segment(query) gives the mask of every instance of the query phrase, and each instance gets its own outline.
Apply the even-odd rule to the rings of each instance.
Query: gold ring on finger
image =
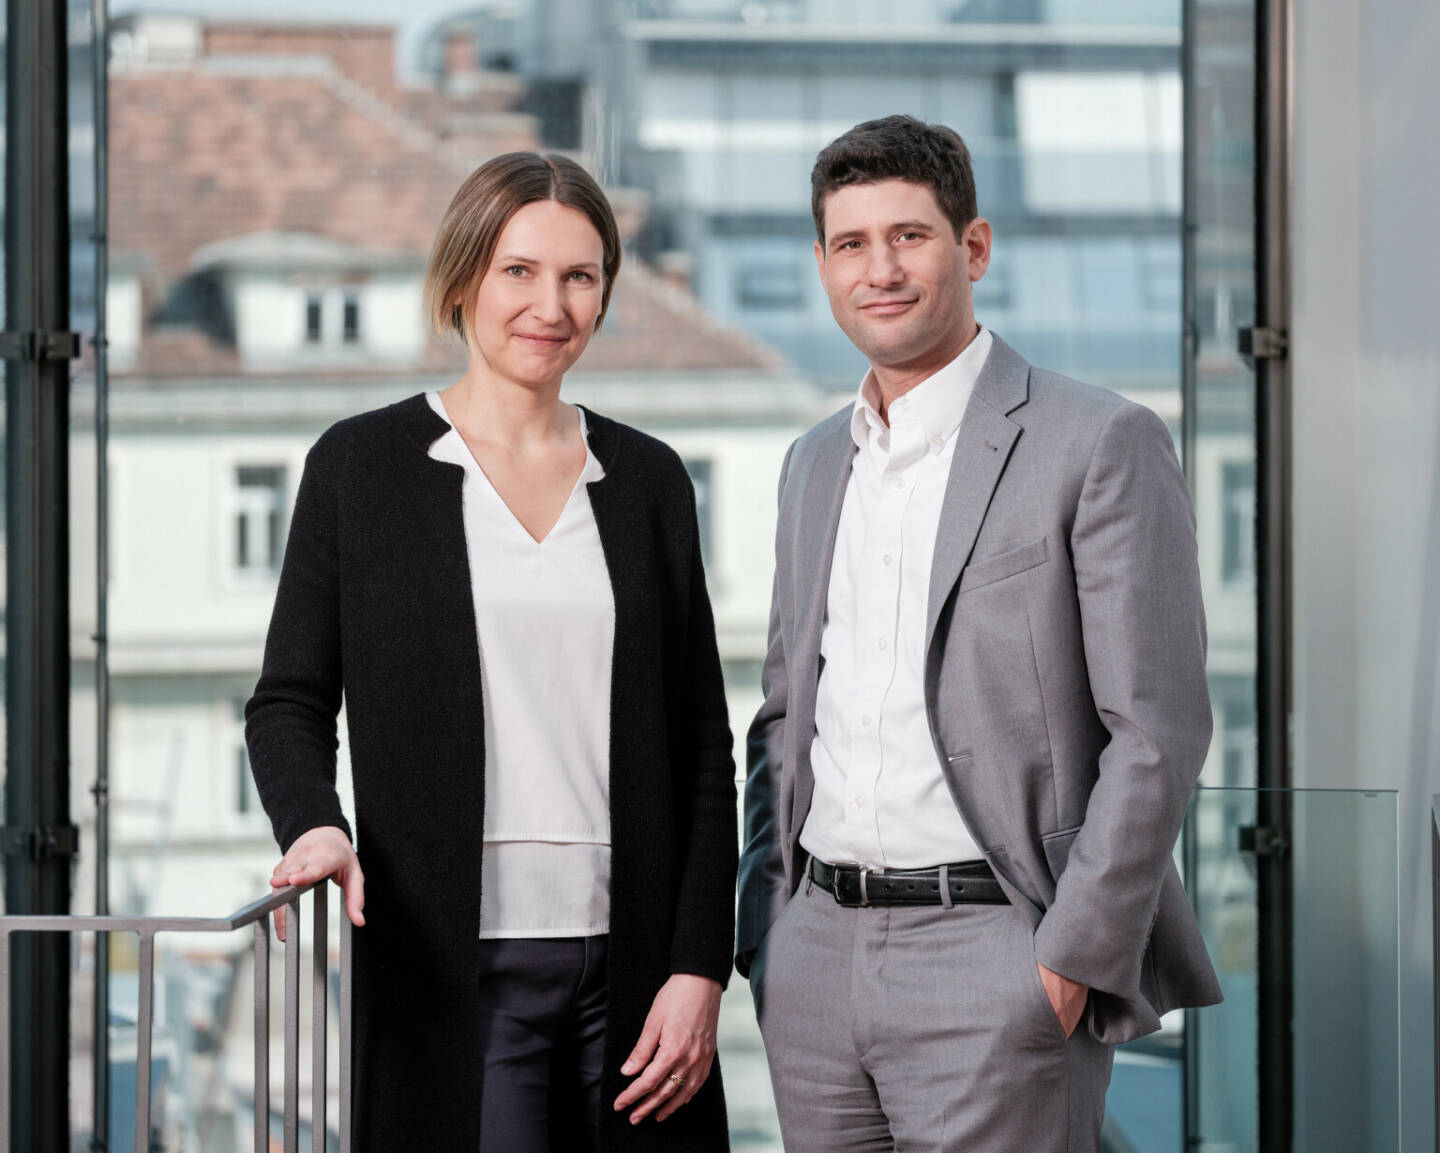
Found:
[[[669,1080],[678,1088],[683,1088],[686,1082],[685,1078],[672,1072],[667,1075]]]

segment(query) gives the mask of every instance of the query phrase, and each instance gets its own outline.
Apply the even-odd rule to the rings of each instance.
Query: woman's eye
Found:
[[[583,282],[589,282],[594,279],[588,272],[577,270],[571,273],[571,279],[577,280]]]
[[[508,276],[516,277],[525,275],[527,270],[524,266],[514,265],[506,268],[504,273]]]

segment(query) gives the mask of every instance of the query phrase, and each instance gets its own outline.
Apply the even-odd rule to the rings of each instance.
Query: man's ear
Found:
[[[818,239],[814,244],[814,253],[819,276],[823,285],[825,281],[826,270],[824,249],[821,242]]]
[[[984,217],[977,217],[967,224],[961,235],[959,243],[966,253],[965,257],[968,275],[971,282],[978,282],[986,273],[991,257],[993,236],[990,223]]]

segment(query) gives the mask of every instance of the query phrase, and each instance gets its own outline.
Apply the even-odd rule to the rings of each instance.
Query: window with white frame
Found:
[[[352,346],[361,343],[362,335],[361,291],[353,289],[323,288],[311,288],[304,293],[304,342],[307,347],[333,349],[339,346]]]
[[[233,702],[232,748],[233,784],[232,801],[235,813],[245,818],[260,818],[264,815],[251,769],[245,737],[245,700],[237,697]]]
[[[713,495],[712,476],[712,462],[706,459],[685,459],[684,466],[691,480],[695,494],[702,558],[708,568],[712,554],[711,529]]]
[[[233,561],[235,570],[246,575],[268,576],[278,574],[282,553],[282,523],[285,505],[286,469],[281,465],[241,464],[235,470]]]
[[[1252,460],[1222,462],[1223,535],[1221,556],[1222,580],[1227,584],[1247,584],[1255,580],[1255,466]]]
[[[306,294],[305,303],[305,339],[307,344],[321,344],[323,333],[323,302],[320,294],[311,292]]]
[[[360,335],[360,312],[358,295],[353,292],[346,292],[343,301],[342,330],[342,341],[346,344],[353,344],[358,343]]]

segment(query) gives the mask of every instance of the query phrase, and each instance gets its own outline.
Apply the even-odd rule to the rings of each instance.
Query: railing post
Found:
[[[328,948],[327,902],[328,881],[323,880],[312,892],[313,912],[312,955],[313,984],[312,990],[312,1153],[324,1153],[326,1144],[327,1054]]]
[[[141,929],[139,936],[139,1002],[137,1018],[137,1035],[135,1153],[149,1153],[151,1146],[150,1137],[154,964],[154,929]]]
[[[226,918],[190,918],[40,915],[0,915],[0,1153],[10,1153],[17,1143],[8,1123],[20,1126],[30,1118],[16,1116],[10,1076],[16,1070],[10,1045],[15,1016],[9,980],[15,962],[14,939],[16,933],[40,935],[81,933],[134,932],[139,938],[139,993],[136,1026],[136,1105],[134,1139],[135,1153],[149,1153],[153,1146],[151,1129],[155,1000],[155,937],[160,932],[232,932],[251,927],[254,964],[254,1148],[257,1153],[270,1152],[270,962],[269,915],[279,906],[285,907],[290,930],[285,959],[285,1075],[284,1150],[299,1153],[298,1064],[301,947],[300,896],[314,891],[313,1026],[312,1146],[319,1153],[326,1148],[328,1041],[328,892],[322,880],[318,889],[276,891]],[[340,1142],[342,1153],[351,1149],[353,979],[351,969],[351,925],[342,918],[340,940]],[[20,1153],[41,1153],[22,1141]]]
[[[284,1023],[284,1153],[298,1153],[298,1033],[300,977],[300,940],[301,936],[300,903],[298,897],[288,904],[286,917]]]
[[[270,1108],[269,1083],[269,1000],[270,992],[269,971],[270,959],[269,936],[269,915],[254,924],[253,962],[254,1083],[253,1112],[254,1116],[253,1153],[269,1153],[269,1130]]]
[[[353,1073],[352,1050],[353,986],[353,928],[342,900],[340,923],[340,1011],[339,1044],[340,1081],[339,1153],[352,1153],[352,1079]]]
[[[10,952],[11,934],[8,928],[0,928],[0,1153],[10,1153],[10,1043]]]

